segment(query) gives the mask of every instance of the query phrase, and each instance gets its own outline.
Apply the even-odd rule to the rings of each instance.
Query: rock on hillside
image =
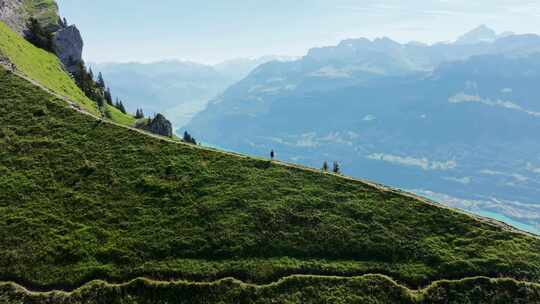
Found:
[[[54,43],[55,51],[57,55],[68,71],[73,74],[77,72],[77,64],[82,60],[83,40],[79,31],[75,25],[71,25],[61,29],[56,32],[54,38]]]
[[[137,125],[137,128],[145,130],[155,134],[164,136],[168,137],[172,137],[172,123],[168,120],[161,114],[157,114],[154,118],[144,123]]]
[[[0,19],[8,25],[12,29],[18,33],[22,35],[26,29],[26,25],[27,15],[25,14],[21,14],[21,9],[23,4],[23,0],[0,0]]]
[[[27,29],[27,25],[28,19],[32,17],[37,19],[43,27],[52,32],[58,31],[61,27],[60,19],[58,10],[58,6],[55,1],[51,0],[0,0],[0,20],[5,22],[8,26],[21,35],[23,35]]]

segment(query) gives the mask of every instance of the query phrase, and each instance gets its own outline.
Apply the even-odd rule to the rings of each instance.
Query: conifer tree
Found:
[[[104,97],[107,103],[107,104],[112,105],[113,105],[111,91],[110,93],[110,88],[109,89],[108,86],[104,92]]]
[[[84,75],[86,72],[85,63],[82,61],[77,64],[77,71],[74,76],[75,81],[79,88],[84,91],[83,87],[83,83]]]
[[[78,64],[78,71],[75,76],[76,83],[85,94],[88,97],[93,100],[97,102],[96,97],[94,93],[94,83],[92,77],[91,72],[92,71],[88,72],[85,65],[82,61]]]
[[[94,75],[92,69],[90,68],[87,69],[83,61],[77,63],[78,69],[74,76],[76,82],[79,87],[88,98],[92,100],[96,103],[98,107],[103,107],[107,104],[109,105],[113,105],[112,96],[110,88],[106,88],[105,83],[103,77],[101,73],[99,73],[98,79],[97,83],[94,79]]]
[[[97,81],[96,83],[99,88],[104,89],[105,87],[105,82],[103,78],[103,76],[101,72],[99,72],[98,76]],[[112,104],[112,101],[111,102]]]
[[[117,98],[116,101],[115,105],[114,106],[124,114],[128,114],[126,112],[125,106],[124,106],[122,101]],[[138,108],[137,111],[139,111]]]
[[[144,118],[144,113],[142,109],[137,109],[136,111],[135,118],[138,119]]]
[[[94,75],[92,70],[91,67],[90,67],[88,71],[88,75],[91,80],[94,81]]]
[[[38,20],[35,18],[30,18],[27,25],[27,30],[25,34],[25,38],[31,43],[37,47],[45,50],[49,52],[53,52],[54,47],[53,46],[53,34],[42,27]]]

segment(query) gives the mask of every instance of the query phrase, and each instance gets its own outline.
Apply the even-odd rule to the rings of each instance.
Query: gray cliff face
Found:
[[[45,29],[53,33],[62,28],[58,11],[58,5],[54,2],[38,0],[0,0],[0,20],[7,24],[11,29],[21,35],[24,35],[27,29],[27,25],[28,21],[31,17],[36,18]]]
[[[172,137],[172,125],[170,121],[165,118],[162,114],[157,114],[156,116],[147,123],[140,125],[136,126],[139,128],[161,136]]]
[[[79,31],[75,25],[70,26],[66,27],[59,30],[54,34],[54,42],[55,52],[68,71],[73,74],[77,72],[77,67],[78,63],[82,61],[83,40]]]
[[[23,35],[26,28],[26,23],[28,19],[28,15],[24,13],[23,7],[23,0],[0,0],[0,20],[7,24],[9,27],[19,34]]]

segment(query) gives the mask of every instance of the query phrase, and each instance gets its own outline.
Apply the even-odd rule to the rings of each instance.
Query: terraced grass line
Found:
[[[540,284],[520,282],[512,279],[477,277],[455,280],[438,281],[423,289],[412,290],[395,282],[391,278],[381,275],[371,274],[357,277],[299,276],[289,276],[271,284],[257,285],[242,282],[232,278],[228,278],[213,282],[155,281],[141,278],[122,284],[111,284],[101,281],[95,281],[69,292],[61,291],[35,292],[13,283],[0,283],[0,301],[8,299],[12,303],[38,303],[45,302],[81,304],[86,303],[209,303],[217,302],[228,303],[360,303],[409,303],[413,304],[430,303],[483,303],[538,303],[540,299]]]
[[[80,292],[89,286],[96,285],[102,285],[115,288],[128,286],[138,282],[143,282],[154,285],[187,284],[199,286],[205,286],[218,285],[224,282],[235,282],[240,285],[261,288],[279,285],[292,279],[301,280],[313,279],[324,280],[332,280],[343,281],[359,279],[382,278],[391,282],[395,285],[408,290],[412,293],[420,293],[442,283],[453,283],[463,281],[468,281],[481,279],[485,280],[496,281],[502,280],[513,281],[517,283],[540,287],[540,283],[529,282],[525,281],[520,281],[513,278],[506,278],[502,277],[492,278],[480,276],[476,277],[469,277],[452,280],[439,280],[431,282],[426,286],[415,289],[400,283],[389,276],[382,274],[367,273],[367,274],[352,276],[315,275],[294,274],[279,278],[275,282],[261,283],[245,282],[233,277],[226,277],[211,281],[198,281],[200,282],[185,280],[161,280],[144,277],[138,277],[122,283],[112,283],[101,280],[96,280],[85,283],[80,286],[69,289],[38,289],[36,290],[14,281],[0,281],[0,286],[5,285],[12,285],[19,289],[23,290],[29,293],[38,294],[52,294],[61,293],[67,295]]]

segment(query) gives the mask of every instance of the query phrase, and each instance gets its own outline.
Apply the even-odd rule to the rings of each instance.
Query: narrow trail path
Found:
[[[247,283],[232,277],[227,277],[213,281],[202,281],[202,282],[183,280],[170,280],[166,281],[158,280],[142,277],[136,278],[123,283],[111,283],[101,280],[94,280],[72,290],[57,290],[37,291],[29,289],[19,284],[12,282],[0,282],[0,287],[5,286],[11,286],[16,290],[23,292],[30,295],[43,296],[49,295],[54,296],[59,295],[68,296],[79,292],[94,285],[99,285],[102,287],[119,288],[126,287],[130,285],[141,281],[149,285],[158,286],[181,284],[203,286],[211,286],[226,282],[234,282],[241,286],[246,286],[258,288],[263,288],[278,285],[292,279],[307,279],[336,280],[375,279],[383,279],[387,280],[399,288],[407,290],[413,294],[421,293],[443,282],[448,283],[454,283],[466,280],[475,280],[482,279],[495,281],[510,280],[521,283],[540,288],[540,283],[515,280],[515,278],[475,276],[452,280],[436,280],[425,286],[417,289],[411,288],[396,281],[392,278],[386,275],[378,274],[365,274],[356,276],[335,276],[313,275],[295,275],[285,276],[274,282],[266,284],[259,284]]]

